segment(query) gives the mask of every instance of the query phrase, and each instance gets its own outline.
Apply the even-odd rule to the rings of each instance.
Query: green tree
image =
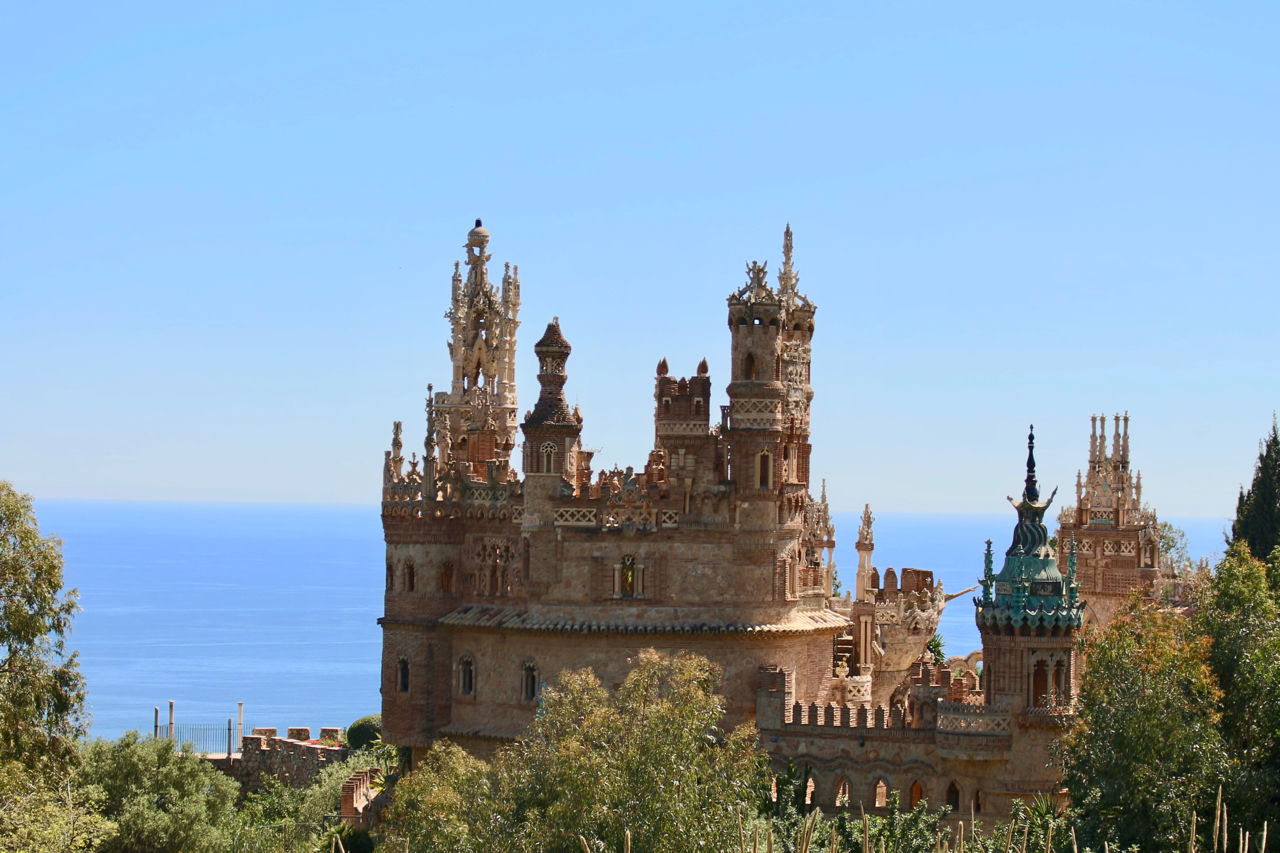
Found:
[[[101,798],[101,813],[116,824],[116,831],[98,848],[104,853],[193,853],[223,849],[239,789],[236,783],[209,764],[187,744],[178,747],[172,740],[140,738],[137,732],[128,732],[115,742],[99,739],[83,746],[81,766],[76,774],[78,784]]]
[[[0,763],[0,853],[71,853],[96,849],[96,845],[114,831],[114,825],[96,813],[97,803],[92,792],[73,787],[65,775],[55,776],[50,773],[35,773],[16,761]]]
[[[1209,663],[1210,645],[1185,616],[1148,606],[1135,595],[1104,631],[1093,627],[1085,632],[1080,648],[1088,661],[1075,722],[1056,747],[1064,768],[1064,783],[1076,812],[1081,843],[1099,851],[1106,841],[1113,848],[1140,845],[1144,849],[1174,850],[1185,846],[1193,814],[1211,815],[1217,787],[1227,776],[1230,761],[1218,727],[1220,694]]]
[[[1264,820],[1275,826],[1280,818],[1280,740],[1280,608],[1270,589],[1266,565],[1252,556],[1243,542],[1237,541],[1230,546],[1227,554],[1198,592],[1197,624],[1212,644],[1209,660],[1222,692],[1222,735],[1239,766],[1227,791],[1232,813],[1251,825],[1261,826]]]
[[[1242,488],[1238,498],[1236,518],[1232,526],[1231,540],[1245,542],[1253,556],[1259,559],[1267,559],[1280,543],[1280,433],[1273,417],[1272,431],[1260,444],[1260,449],[1252,482],[1248,490]],[[1272,588],[1276,590],[1278,578],[1272,577]]]
[[[63,594],[63,562],[60,539],[40,535],[30,495],[18,493],[8,482],[0,481],[0,761],[11,761],[57,775],[75,762],[77,743],[87,729],[82,713],[85,691],[75,652],[68,652],[65,643],[77,605],[75,590]]]
[[[768,781],[763,755],[756,749],[756,730],[748,724],[726,734],[717,727],[724,711],[719,695],[720,669],[704,658],[689,654],[670,656],[646,649],[616,694],[605,689],[590,670],[560,673],[558,684],[543,691],[537,717],[524,740],[498,751],[490,765],[474,760],[453,747],[437,746],[430,751],[418,771],[397,783],[391,807],[384,814],[384,834],[392,849],[422,851],[581,851],[580,836],[600,849],[622,850],[627,829],[632,835],[632,849],[659,852],[694,849],[723,850],[737,847],[739,815],[750,818]]]

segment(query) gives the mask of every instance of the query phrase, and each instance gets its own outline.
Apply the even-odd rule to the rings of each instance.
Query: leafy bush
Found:
[[[381,737],[381,714],[373,714],[359,718],[349,726],[346,732],[346,741],[349,748],[358,750],[367,748]]]
[[[707,659],[684,653],[673,657],[650,650],[639,653],[635,667],[615,694],[606,690],[590,670],[561,673],[557,685],[543,691],[538,715],[524,740],[499,750],[489,765],[449,744],[434,745],[416,772],[398,781],[391,804],[383,813],[382,836],[395,851],[582,851],[581,835],[592,849],[622,850],[629,829],[632,849],[650,852],[739,849],[739,816],[749,816],[768,784],[764,755],[756,749],[756,730],[748,724],[726,734],[716,727],[724,712],[716,690],[721,671]]]
[[[97,848],[104,853],[186,853],[219,849],[232,819],[239,786],[196,753],[189,742],[179,747],[171,740],[143,738],[131,731],[115,741],[96,740],[82,747],[82,764],[76,775],[76,784],[100,797],[102,815],[115,823],[117,829]]]

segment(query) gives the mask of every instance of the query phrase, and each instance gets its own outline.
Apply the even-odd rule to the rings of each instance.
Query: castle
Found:
[[[984,649],[939,667],[922,660],[949,596],[927,570],[879,571],[873,566],[873,517],[867,507],[859,531],[857,581],[843,598],[833,595],[835,534],[824,489],[814,498],[810,468],[810,373],[816,306],[799,291],[789,226],[774,285],[764,264],[748,263],[746,283],[727,297],[731,353],[727,404],[711,419],[711,379],[705,358],[690,377],[676,378],[663,358],[654,380],[654,446],[640,470],[592,471],[592,452],[582,446],[583,414],[564,397],[572,347],[554,318],[535,345],[540,396],[520,420],[514,377],[521,287],[518,268],[507,264],[499,286],[489,280],[489,234],[478,219],[466,238],[466,275],[455,262],[449,313],[452,378],[448,391],[429,390],[423,455],[404,459],[400,421],[384,461],[382,511],[387,550],[382,681],[384,739],[420,754],[436,739],[449,738],[482,755],[519,735],[535,716],[540,687],[561,670],[591,667],[606,686],[620,683],[639,649],[697,652],[723,667],[726,724],[753,721],[779,769],[790,759],[812,768],[812,802],[883,807],[888,791],[988,814],[1007,813],[1012,799],[1059,788],[1045,750],[1069,714],[1081,673],[1074,643],[1088,606],[1081,591],[1111,596],[1095,616],[1108,619],[1117,598],[1158,571],[1154,515],[1141,509],[1140,482],[1130,482],[1127,427],[1109,457],[1094,428],[1088,480],[1078,487],[1077,509],[1058,534],[1076,542],[1064,576],[1048,536],[1031,453],[1012,546],[995,575],[990,542],[976,612]]]

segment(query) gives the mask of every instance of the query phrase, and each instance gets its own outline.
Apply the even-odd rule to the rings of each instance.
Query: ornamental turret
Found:
[[[976,599],[976,621],[983,638],[987,701],[991,704],[1007,702],[1015,709],[1057,707],[1071,701],[1076,670],[1074,632],[1083,625],[1084,605],[1079,599],[1075,573],[1074,543],[1069,544],[1070,553],[1067,576],[1062,574],[1043,519],[1057,491],[1041,502],[1035,467],[1033,430],[1028,439],[1027,475],[1021,500],[1009,499],[1019,516],[1001,571],[994,574],[991,541],[987,540],[981,597]]]
[[[454,263],[450,309],[445,315],[452,327],[448,347],[452,368],[451,389],[436,394],[429,407],[431,433],[428,437],[428,455],[438,455],[439,470],[453,472],[465,479],[487,479],[491,462],[500,468],[499,476],[506,480],[506,468],[514,443],[517,421],[515,366],[520,290],[518,268],[507,263],[500,289],[490,282],[487,264],[492,256],[486,252],[491,237],[478,218],[465,243],[467,274],[464,282],[459,261]]]
[[[576,408],[570,410],[564,394],[564,386],[567,380],[566,364],[573,348],[563,336],[557,316],[548,324],[545,332],[534,348],[539,364],[538,380],[541,387],[539,398],[533,410],[527,413],[521,428],[524,434],[524,471],[526,475],[555,475],[575,489],[583,472],[578,464],[582,418]]]

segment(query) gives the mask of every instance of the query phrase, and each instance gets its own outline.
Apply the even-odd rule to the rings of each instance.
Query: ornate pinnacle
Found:
[[[872,514],[868,503],[864,507],[864,511],[861,517],[858,536],[858,545],[872,545],[874,540],[873,527],[874,517]]]
[[[783,251],[783,264],[778,274],[779,288],[784,293],[794,292],[796,281],[793,266],[793,237],[789,222],[784,232]]]
[[[398,458],[401,456],[402,444],[402,421],[393,421],[393,437],[392,446],[393,458]]]
[[[1024,499],[1037,502],[1039,495],[1036,477],[1034,453],[1034,425],[1031,425],[1028,440],[1027,476],[1025,482]]]

